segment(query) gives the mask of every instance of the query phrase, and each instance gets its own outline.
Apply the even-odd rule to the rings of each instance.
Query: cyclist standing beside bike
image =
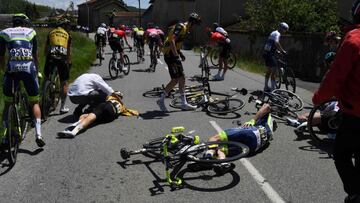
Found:
[[[185,57],[180,50],[182,46],[184,40],[187,35],[192,27],[201,23],[200,16],[196,13],[191,13],[189,17],[187,22],[183,23],[178,23],[170,28],[168,35],[165,40],[163,48],[164,58],[165,61],[168,66],[169,73],[171,78],[170,82],[167,84],[161,97],[157,102],[161,110],[167,112],[167,109],[164,103],[165,98],[175,86],[177,84],[179,84],[179,88],[181,96],[181,101],[182,103],[181,108],[185,110],[193,110],[197,108],[187,103],[186,99],[185,90],[185,77],[183,67],[181,61],[185,61]]]
[[[219,48],[220,46],[219,61],[219,66],[218,73],[214,76],[214,80],[224,80],[224,77],[226,72],[228,68],[228,59],[230,55],[231,49],[231,41],[226,31],[216,23],[214,23],[214,30],[211,34],[211,41],[212,39],[216,43]]]
[[[45,144],[44,140],[41,134],[41,112],[39,104],[39,87],[37,75],[38,71],[38,54],[37,49],[38,47],[36,33],[33,29],[26,27],[29,23],[29,18],[23,14],[17,14],[12,17],[13,27],[0,31],[0,66],[1,70],[5,71],[3,87],[3,92],[5,96],[5,106],[3,112],[3,118],[2,118],[4,127],[6,128],[6,122],[7,110],[13,100],[12,85],[18,86],[20,81],[23,81],[26,90],[29,97],[29,101],[32,106],[32,110],[35,120],[35,128],[36,132],[35,134],[36,142],[39,147],[43,147]],[[6,71],[5,70],[5,58],[6,46],[8,49],[8,61]]]
[[[125,27],[124,25],[120,25],[118,30],[114,29],[110,29],[109,38],[109,44],[111,48],[114,53],[119,52],[120,60],[122,67],[120,68],[125,68],[124,65],[124,56],[123,58],[124,52],[124,48],[121,44],[121,40],[124,39],[128,47],[131,49],[131,47],[128,42],[127,39],[125,31]]]
[[[95,44],[97,48],[97,49],[102,48],[101,53],[104,54],[104,48],[106,45],[106,35],[107,31],[106,24],[104,23],[102,23],[101,26],[99,26],[95,35]],[[102,56],[98,56],[99,59],[101,57],[103,59],[104,59],[103,54]]]
[[[360,202],[360,104],[360,65],[359,61],[360,57],[360,0],[356,0],[353,5],[352,11],[353,21],[354,25],[350,26],[342,42],[337,51],[335,58],[323,80],[318,90],[314,95],[312,101],[316,105],[328,100],[335,96],[339,103],[342,120],[335,139],[334,154],[335,165],[343,183],[344,189],[348,195],[345,199],[345,203],[356,202]],[[351,160],[354,156],[355,163]]]
[[[266,75],[265,76],[265,80],[264,91],[271,91],[275,89],[276,85],[275,78],[277,66],[277,61],[275,55],[277,50],[285,54],[287,53],[282,47],[280,43],[280,39],[281,35],[282,34],[289,30],[289,27],[287,23],[283,22],[281,22],[278,30],[273,31],[269,36],[265,44],[264,49],[264,53],[263,55],[267,69]],[[271,87],[270,89],[268,85],[269,77],[271,78]]]
[[[65,105],[67,95],[68,87],[68,81],[70,77],[71,61],[71,41],[72,39],[69,33],[70,27],[70,21],[65,18],[60,18],[57,23],[57,28],[49,32],[46,43],[45,48],[46,64],[45,62],[44,72],[46,80],[49,80],[51,72],[52,72],[52,68],[56,67],[59,75],[61,85],[61,91],[60,95],[61,101],[60,114],[68,113],[69,109]]]

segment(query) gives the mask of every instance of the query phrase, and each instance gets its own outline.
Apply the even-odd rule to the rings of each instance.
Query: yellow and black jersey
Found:
[[[178,23],[175,25],[170,27],[170,31],[169,31],[164,43],[163,49],[163,53],[165,54],[169,54],[171,50],[170,46],[170,42],[173,40],[175,40],[175,45],[177,50],[180,50],[185,39],[189,31],[189,27],[190,28],[188,23]]]
[[[60,55],[67,56],[68,54],[68,50],[70,47],[71,41],[71,37],[69,33],[67,31],[60,27],[59,27],[49,32],[51,33],[48,34],[48,41],[49,49],[48,51],[50,55]]]

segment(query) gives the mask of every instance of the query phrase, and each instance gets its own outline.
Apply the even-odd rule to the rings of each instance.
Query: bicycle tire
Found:
[[[213,49],[209,55],[210,55],[210,60],[213,66],[218,66],[219,64],[219,55],[217,51]]]
[[[128,75],[130,71],[130,61],[127,55],[122,56],[124,57],[124,67],[126,67],[126,71],[123,71],[125,75]]]
[[[233,69],[236,65],[237,62],[236,55],[232,52],[231,51],[228,59],[228,67],[229,69]]]
[[[21,98],[20,96],[19,103],[18,114],[20,122],[21,136],[21,140],[24,140],[30,123],[33,120],[31,119],[32,111],[29,105],[28,99],[25,93],[21,93]]]
[[[51,82],[48,80],[46,80],[43,87],[41,102],[41,106],[42,118],[46,121],[48,118],[50,114],[50,110],[52,105],[51,102],[51,97],[49,96],[51,93]]]
[[[195,106],[200,106],[204,101],[205,103],[205,95],[203,94],[199,94],[201,95],[194,95],[196,96],[188,95],[186,97],[188,104]],[[177,109],[182,109],[182,102],[180,97],[176,97],[170,102],[169,106],[170,106]]]
[[[287,103],[292,110],[296,111],[300,111],[302,110],[304,105],[302,99],[296,94],[288,90],[280,89],[276,89],[272,91],[272,94],[275,94],[280,96],[281,97],[285,98],[287,101]]]
[[[150,139],[147,143],[143,144],[143,148],[145,149],[144,155],[145,154],[152,158],[160,158],[162,154],[162,142],[164,139],[164,137],[158,137],[160,138],[155,138],[151,140]]]
[[[317,142],[320,144],[324,144],[329,145],[334,144],[335,141],[334,137],[329,137],[327,132],[322,131],[318,126],[311,124],[313,123],[312,121],[316,112],[320,112],[326,104],[337,100],[328,100],[330,101],[326,101],[315,107],[310,111],[308,118],[308,123],[307,128],[311,137]],[[334,132],[330,132],[332,133],[336,133],[336,130],[338,129],[334,129]],[[318,128],[318,130],[314,129],[317,128]]]
[[[225,141],[218,141],[214,142],[206,142],[191,146],[183,153],[186,154],[186,159],[190,161],[193,161],[198,163],[213,164],[217,164],[221,163],[232,162],[244,157],[248,155],[249,151],[249,147],[239,142]],[[213,146],[214,145],[227,145],[228,150],[233,153],[235,153],[235,155],[231,156],[226,156],[226,158],[224,159],[218,159],[210,158],[210,159],[205,157],[204,154],[209,148],[209,146]]]
[[[52,110],[55,110],[57,107],[60,101],[61,88],[61,84],[59,75],[57,69],[58,68],[54,68],[54,72],[53,72],[51,77],[54,77],[50,80],[54,82],[50,83],[52,84],[51,89],[51,96],[50,94],[52,101]]]
[[[245,102],[243,100],[235,98],[227,98],[229,99],[225,99],[213,102],[208,103],[207,107],[207,111],[210,113],[217,114],[224,114],[234,112],[239,110],[245,106]]]
[[[277,67],[275,73],[275,87],[276,89],[280,89],[282,81],[282,72],[280,67]]]
[[[119,71],[117,67],[116,68],[116,64],[117,66],[115,58],[111,58],[109,62],[109,67],[108,65],[109,71],[109,72],[111,79],[116,79],[118,77]]]
[[[295,75],[293,71],[290,67],[287,67],[285,71],[284,79],[284,83],[287,91],[288,90],[289,90],[293,92],[294,94],[296,91],[296,82]]]
[[[6,133],[7,145],[7,152],[8,159],[10,166],[12,166],[16,163],[18,150],[20,142],[19,137],[21,136],[17,133],[19,128],[17,114],[16,109],[14,105],[10,105],[8,110],[7,119],[7,129]]]
[[[282,121],[286,121],[286,118],[297,119],[298,119],[298,117],[297,113],[289,109],[282,107],[284,106],[276,105],[271,105],[271,115],[275,118]]]
[[[100,67],[102,64],[102,52],[101,47],[97,48],[100,50],[98,52],[99,62]]]

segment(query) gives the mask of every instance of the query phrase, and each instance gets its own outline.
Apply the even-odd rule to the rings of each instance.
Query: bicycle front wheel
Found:
[[[7,121],[7,129],[6,133],[8,158],[9,163],[12,167],[16,162],[17,156],[20,140],[20,133],[19,131],[20,127],[18,124],[18,120],[16,110],[16,108],[12,105],[11,104],[8,110]]]
[[[123,71],[125,75],[128,75],[130,71],[130,61],[127,55],[124,55],[124,64]]]
[[[209,103],[207,107],[207,111],[210,113],[219,114],[224,114],[234,112],[244,107],[245,103],[243,100],[234,98],[228,98],[230,99],[226,99],[213,102]]]
[[[285,99],[286,103],[289,107],[295,111],[300,111],[302,110],[304,105],[302,100],[299,96],[292,92],[287,90],[281,89],[276,89],[272,91],[272,93],[278,95],[282,98]]]
[[[228,67],[229,69],[233,69],[236,65],[237,61],[236,56],[233,52],[230,52],[230,54],[227,63],[228,61]]]
[[[215,142],[207,142],[196,145],[190,147],[185,151],[186,157],[189,161],[193,161],[199,163],[213,164],[229,162],[235,161],[248,155],[249,151],[249,147],[239,142],[225,141],[217,141]],[[223,151],[226,155],[226,159],[218,159],[211,157],[209,158],[205,156],[206,151],[210,149],[219,150]]]
[[[296,82],[295,75],[293,71],[290,67],[287,67],[285,71],[284,78],[283,78],[286,89],[293,92],[294,94],[296,91]]]
[[[109,72],[111,79],[116,79],[118,77],[119,71],[117,67],[116,60],[115,58],[111,58],[109,62],[109,67],[108,65],[109,71]]]

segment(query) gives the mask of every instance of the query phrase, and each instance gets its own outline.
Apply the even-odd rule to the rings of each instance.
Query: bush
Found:
[[[337,1],[331,0],[258,0],[248,0],[245,4],[245,11],[246,15],[241,22],[241,28],[249,30],[256,30],[263,33],[267,33],[278,27],[279,23],[283,21],[288,23],[292,32],[323,32],[331,30],[338,30],[337,23],[338,18],[337,11]]]

